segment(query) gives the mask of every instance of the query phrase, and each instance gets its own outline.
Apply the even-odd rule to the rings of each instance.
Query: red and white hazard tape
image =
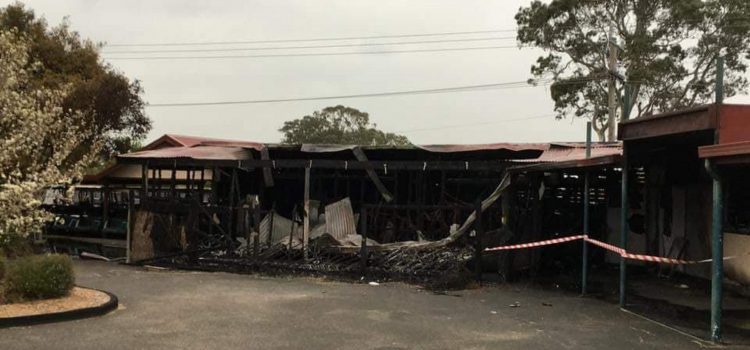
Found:
[[[585,235],[584,234],[584,239],[588,242],[592,244],[611,251],[619,255],[621,255],[626,254],[626,253],[625,249],[616,246],[600,241],[593,239],[590,238]]]
[[[694,260],[685,260],[638,254],[628,253],[625,249],[600,241],[590,238],[586,235],[577,235],[547,240],[520,244],[502,246],[484,249],[489,252],[495,251],[532,248],[549,245],[564,243],[583,239],[587,242],[615,253],[627,259],[659,263],[664,264],[694,264],[711,262],[714,259]],[[723,260],[736,259],[735,255],[730,257],[724,257]]]
[[[586,236],[582,235],[576,235],[578,236],[573,236],[542,241],[527,243],[504,246],[489,248],[485,249],[485,251],[491,251],[508,250],[530,248],[537,247],[556,244],[583,239]]]
[[[697,264],[695,263],[706,262],[704,261],[692,261],[661,257],[655,256],[627,253],[621,254],[624,258],[634,260],[660,263],[665,264]],[[711,261],[712,259],[707,260]]]

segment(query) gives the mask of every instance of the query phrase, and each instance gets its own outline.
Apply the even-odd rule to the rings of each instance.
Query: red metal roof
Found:
[[[750,141],[744,141],[742,142],[737,142],[713,145],[702,146],[698,148],[699,158],[707,158],[716,159],[721,163],[750,163]]]
[[[146,159],[183,158],[201,160],[248,160],[253,158],[250,150],[242,147],[220,146],[199,146],[190,147],[172,147],[128,153],[118,156],[121,158],[139,158]]]
[[[544,171],[558,169],[582,168],[616,164],[622,159],[622,143],[596,143],[592,144],[590,157],[586,158],[586,148],[584,143],[569,143],[559,144],[550,144],[550,148],[542,153],[539,158],[531,159],[512,160],[515,163],[524,164],[511,168],[511,171],[517,172],[524,171]]]
[[[586,159],[586,149],[585,144],[571,143],[563,144],[551,144],[549,148],[542,153],[541,156],[535,159],[522,160],[518,160],[518,162],[550,163],[555,162],[565,162]],[[622,147],[621,143],[593,143],[591,149],[591,154],[590,158],[618,155],[622,155]]]
[[[150,150],[169,147],[191,147],[200,145],[217,146],[229,146],[253,148],[258,148],[263,147],[262,143],[249,141],[225,139],[194,136],[170,134],[165,134],[142,148],[141,150]]]

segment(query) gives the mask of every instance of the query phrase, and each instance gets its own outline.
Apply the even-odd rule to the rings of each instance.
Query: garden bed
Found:
[[[34,324],[71,320],[102,315],[115,309],[118,303],[115,296],[106,292],[80,287],[74,287],[68,296],[60,298],[33,301],[0,305],[0,327],[24,326]]]

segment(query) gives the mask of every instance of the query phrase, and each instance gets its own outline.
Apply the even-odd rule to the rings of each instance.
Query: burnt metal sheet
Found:
[[[266,244],[269,242],[273,244],[288,242],[290,233],[291,234],[296,237],[301,237],[301,232],[300,225],[295,224],[293,233],[292,231],[293,225],[293,221],[274,212],[270,212],[272,213],[267,215],[261,220],[260,226],[259,241],[262,244]],[[271,228],[271,223],[273,223],[273,228]]]
[[[325,223],[326,227],[325,232],[337,240],[343,240],[346,236],[356,234],[356,221],[354,216],[351,202],[349,198],[344,199],[339,201],[325,206]]]
[[[252,159],[252,155],[251,151],[245,148],[237,147],[209,146],[195,146],[193,147],[172,147],[149,150],[129,153],[118,156],[118,158],[129,159],[165,159],[180,158],[200,160],[248,160]]]

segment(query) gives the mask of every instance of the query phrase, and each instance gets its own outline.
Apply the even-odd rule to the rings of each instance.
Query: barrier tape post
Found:
[[[476,237],[476,249],[475,247],[476,255],[475,257],[476,261],[476,278],[477,282],[481,285],[482,279],[482,262],[483,242],[482,243],[484,233],[483,229],[482,220],[482,214],[481,201],[477,200],[475,203],[475,216],[476,216],[474,225]]]

